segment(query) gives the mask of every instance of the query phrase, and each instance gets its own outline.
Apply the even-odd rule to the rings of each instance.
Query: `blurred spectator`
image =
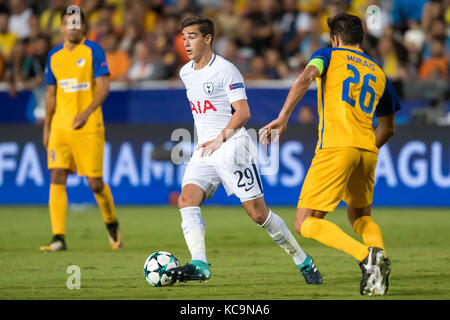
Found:
[[[99,18],[99,10],[103,4],[103,0],[84,0],[82,1],[81,2],[81,8],[84,13],[86,17],[86,21],[88,26],[92,26],[95,25]]]
[[[255,41],[252,35],[253,23],[251,19],[247,18],[243,18],[237,33],[236,43],[238,47],[239,55],[245,58],[249,66],[251,60],[256,54],[255,45]]]
[[[38,15],[33,14],[30,18],[29,20],[29,24],[30,32],[27,40],[30,42],[35,39],[39,37],[44,36],[48,38],[48,39],[52,39],[41,31],[40,24],[40,20]],[[54,38],[56,42],[54,43],[57,44],[62,42],[62,35],[60,38],[59,36]],[[51,45],[51,40],[49,40]]]
[[[21,72],[24,88],[29,89],[33,88],[40,85],[44,85],[44,73],[47,59],[47,55],[50,49],[50,45],[49,41],[47,37],[41,35],[34,39],[31,44],[31,54],[26,57],[23,64]]]
[[[50,43],[48,38],[44,36],[39,36],[31,41],[31,54],[24,61],[22,68],[22,82],[21,84],[23,89],[31,90],[33,92],[34,102],[34,109],[30,111],[30,118],[34,120],[39,124],[42,124],[45,118],[45,91],[44,77],[47,57],[50,47]],[[29,105],[33,107],[33,104]]]
[[[447,32],[447,26],[445,22],[441,17],[432,21],[430,25],[430,29],[427,35],[427,40],[423,46],[422,59],[425,60],[431,57],[431,43],[433,39],[438,38],[443,39],[446,52],[450,52],[450,33]]]
[[[303,12],[306,12],[311,14],[314,13],[321,11],[322,3],[324,1],[320,0],[297,0],[298,9]]]
[[[408,0],[394,0],[393,13],[392,11],[393,19],[393,23],[402,29],[409,28],[413,28],[415,25],[419,24],[422,16],[423,9],[425,4],[429,0],[416,0],[412,1]]]
[[[118,50],[118,39],[117,35],[113,33],[105,34],[102,39],[101,44],[105,52],[106,57],[108,66],[110,73],[110,77],[111,81],[126,80],[127,74],[130,67],[130,59],[128,55],[125,51]]]
[[[0,0],[0,13],[7,13],[9,12],[7,2],[7,0]]]
[[[202,9],[195,2],[197,1],[187,0],[177,0],[173,5],[169,6],[166,5],[164,9],[164,14],[181,16],[188,13],[191,14],[198,15],[196,14],[201,14]]]
[[[63,40],[60,34],[61,18],[61,13],[67,4],[67,1],[63,0],[49,0],[49,7],[42,12],[40,16],[40,28],[44,34],[51,38],[51,44],[55,44]]]
[[[264,59],[266,68],[265,69],[265,73],[269,79],[281,79],[286,78],[289,72],[288,66],[286,64],[281,58],[279,51],[275,49],[267,49],[264,55]]]
[[[152,56],[157,57],[159,61],[163,63],[166,69],[169,70],[171,74],[175,73],[177,62],[177,56],[175,52],[175,39],[180,33],[178,18],[172,15],[168,15],[160,18],[155,25],[154,32],[147,34],[144,40],[148,48],[151,48]]]
[[[197,3],[202,6],[205,7],[213,9],[218,9],[220,8],[222,4],[222,0],[197,0]]]
[[[441,0],[431,0],[427,2],[424,5],[421,17],[421,26],[422,30],[427,33],[430,31],[432,22],[436,19],[438,19],[442,16],[445,11],[445,2]]]
[[[329,31],[328,25],[327,22],[329,17],[332,17],[339,13],[345,12],[346,10],[346,5],[345,0],[328,0],[324,2],[324,6],[322,10],[319,11],[320,22],[321,26],[321,33],[328,33]]]
[[[161,61],[156,56],[151,54],[144,42],[138,42],[136,46],[132,64],[130,69],[128,73],[128,79],[132,81],[153,80],[161,80],[167,78],[168,74],[166,69]]]
[[[236,38],[238,28],[240,27],[241,17],[235,10],[235,0],[223,0],[222,7],[216,18],[216,26],[220,29],[222,34],[228,39],[233,40]]]
[[[304,106],[300,106],[298,113],[298,122],[301,124],[315,124],[316,122],[313,111],[313,109],[311,106],[307,105],[302,105]]]
[[[266,69],[265,62],[263,57],[258,55],[259,56],[256,56],[252,59],[249,71],[245,74],[244,73],[244,78],[247,80],[264,80],[268,79],[267,75],[266,74]]]
[[[134,49],[136,45],[139,41],[142,35],[142,31],[140,28],[139,24],[135,22],[131,22],[125,25],[124,34],[119,44],[119,50],[121,50],[127,52],[129,56],[133,56],[134,54]]]
[[[423,62],[420,68],[420,78],[424,80],[430,80],[441,79],[448,80],[448,63],[446,55],[444,43],[443,39],[439,38],[433,38],[431,42],[430,53],[431,53],[431,57]]]
[[[319,49],[328,46],[328,39],[325,39],[320,31],[320,20],[317,14],[312,14],[310,17],[310,32],[308,32],[300,43],[297,52],[299,51],[303,57],[303,62],[309,61],[309,59],[314,52]]]
[[[249,0],[249,12],[247,16],[252,22],[252,27],[251,32],[253,39],[253,47],[258,54],[262,54],[264,50],[274,45],[274,38],[275,30],[274,26],[279,14],[278,6],[278,2],[267,0]]]
[[[7,13],[0,13],[0,52],[3,57],[5,61],[9,61],[11,53],[13,49],[13,47],[18,38],[18,36],[14,33],[9,31],[9,17]]]
[[[232,61],[241,72],[241,73],[245,73],[248,71],[249,67],[249,61],[246,56],[245,57],[239,49],[235,41],[227,40],[226,44],[222,53],[221,53],[224,58],[229,61]]]
[[[155,26],[158,19],[158,14],[147,5],[146,1],[142,0],[131,0],[127,2],[125,14],[125,18],[124,25],[126,26],[129,22],[133,21],[137,22],[141,30],[146,33],[154,31]]]
[[[19,40],[15,42],[15,43],[11,52],[11,57],[6,66],[5,73],[5,78],[9,85],[9,93],[12,97],[17,95],[17,84],[21,83],[24,79],[22,72],[22,70],[27,53],[26,48],[26,44],[24,40]]]
[[[119,30],[115,28],[112,19],[114,12],[114,7],[108,6],[104,6],[97,9],[98,14],[97,21],[91,27],[89,32],[87,36],[88,39],[95,42],[100,43],[104,36],[110,33],[114,33],[118,35],[121,34]]]
[[[294,55],[298,49],[300,43],[310,30],[311,24],[310,14],[298,12],[296,0],[283,0],[282,8],[283,13],[280,20],[277,24],[277,33],[279,45],[281,45],[282,50],[282,54],[286,57]]]
[[[29,25],[29,20],[33,13],[32,9],[28,5],[27,0],[10,0],[10,12],[9,27],[10,31],[18,35],[19,39],[23,39],[28,37],[30,32]]]
[[[33,50],[35,40],[44,34],[51,37],[52,47],[60,41],[60,11],[69,3],[81,5],[87,17],[89,27],[87,37],[102,44],[105,48],[112,71],[112,80],[124,79],[126,55],[131,62],[126,74],[137,79],[178,79],[178,69],[189,61],[178,25],[184,18],[194,15],[203,15],[213,18],[216,25],[215,51],[234,63],[247,79],[295,79],[302,70],[314,51],[329,45],[327,18],[343,11],[358,15],[363,20],[367,34],[364,50],[379,63],[394,83],[399,80],[420,78],[446,77],[443,59],[450,50],[450,34],[447,29],[450,19],[450,0],[284,0],[280,1],[264,0],[74,0],[0,0],[0,54],[0,77],[4,61],[6,79],[19,78],[23,56],[19,54],[9,61],[12,49],[18,38],[29,42],[18,44],[27,51]],[[381,8],[381,28],[367,28],[367,7],[375,4]],[[21,34],[16,36],[9,26]],[[437,38],[442,43],[436,44]]]
[[[391,28],[386,28],[383,34],[378,43],[378,47],[377,47],[379,55],[375,60],[380,66],[388,77],[395,81],[398,80],[407,78],[407,73],[404,64],[405,56],[407,56],[407,52],[402,48],[400,44],[395,41],[393,31]]]

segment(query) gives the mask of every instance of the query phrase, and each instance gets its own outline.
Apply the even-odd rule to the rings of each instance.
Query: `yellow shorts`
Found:
[[[341,200],[344,200],[350,207],[361,208],[372,204],[374,181],[374,174],[377,161],[377,154],[373,152],[356,148],[348,147],[341,147],[339,148],[330,148],[318,150],[312,161],[304,182],[298,204],[297,208],[305,208],[328,212],[334,211]]]
[[[74,173],[75,171],[79,176],[98,177],[103,177],[103,153],[105,140],[103,131],[87,133],[76,131],[63,130],[53,129],[50,133],[47,156],[48,165],[48,169],[66,169]]]

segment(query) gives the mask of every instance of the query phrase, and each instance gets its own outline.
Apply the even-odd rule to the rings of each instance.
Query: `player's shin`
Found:
[[[192,260],[199,260],[207,263],[206,255],[205,238],[205,223],[202,216],[200,207],[187,207],[180,209],[180,211],[182,218],[182,222],[181,224],[186,243],[191,254]]]
[[[325,245],[345,252],[352,256],[359,261],[361,261],[367,256],[369,251],[368,246],[364,245],[347,235],[343,230],[333,223],[325,220],[313,217],[309,217],[301,224],[301,235],[307,238],[315,239]]]
[[[274,241],[287,253],[291,255],[296,265],[302,264],[306,260],[306,255],[300,246],[287,227],[283,219],[269,209],[269,214],[265,222],[260,226],[265,229]]]
[[[362,237],[364,244],[370,247],[377,247],[383,249],[384,252],[385,250],[381,231],[378,225],[374,222],[370,216],[362,216],[355,221],[353,225],[354,231]]]
[[[65,235],[66,229],[66,215],[68,204],[68,200],[67,196],[66,187],[64,184],[50,184],[49,201],[49,209],[53,235]]]
[[[104,187],[102,191],[94,194],[97,203],[102,214],[103,219],[106,224],[110,224],[116,222],[117,220],[115,213],[115,209],[113,197],[110,189],[108,185],[104,183]]]

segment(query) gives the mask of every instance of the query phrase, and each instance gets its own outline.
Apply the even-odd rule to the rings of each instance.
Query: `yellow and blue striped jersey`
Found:
[[[64,45],[60,45],[52,49],[48,55],[45,76],[45,84],[56,86],[56,109],[52,120],[51,129],[56,129],[71,130],[72,121],[76,115],[84,111],[91,103],[96,91],[95,78],[102,76],[109,75],[109,72],[104,51],[97,43],[83,39],[72,51],[68,50]],[[89,132],[104,130],[103,117],[101,108],[99,106],[89,118],[85,126],[80,129],[80,131]]]
[[[319,138],[316,149],[335,147],[353,147],[378,152],[375,142],[375,134],[372,124],[374,112],[378,117],[394,113],[401,108],[398,97],[392,84],[378,65],[359,48],[347,46],[333,48],[325,48],[317,50],[312,56],[308,65],[313,65],[317,67],[321,75],[316,80],[318,87]]]

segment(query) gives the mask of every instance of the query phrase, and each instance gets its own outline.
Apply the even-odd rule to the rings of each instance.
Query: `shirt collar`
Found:
[[[338,48],[353,50],[356,51],[363,52],[363,50],[355,46],[341,46],[339,47]]]

